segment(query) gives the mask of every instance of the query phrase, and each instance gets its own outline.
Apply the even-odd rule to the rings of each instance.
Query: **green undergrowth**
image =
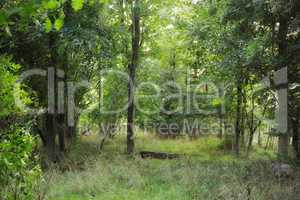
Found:
[[[101,154],[97,148],[100,139],[95,136],[81,137],[72,150],[64,165],[67,170],[49,170],[45,175],[46,184],[44,190],[48,200],[121,200],[125,199],[134,200],[148,199],[153,200],[190,200],[213,199],[281,199],[298,199],[300,179],[286,180],[278,180],[272,175],[270,158],[274,157],[271,152],[263,152],[263,149],[255,148],[249,159],[243,158],[237,159],[230,153],[219,148],[221,143],[219,139],[210,137],[191,140],[187,138],[164,140],[151,136],[137,136],[136,141],[136,153],[142,150],[175,153],[183,155],[180,159],[172,160],[161,160],[141,159],[138,154],[131,156],[125,155],[125,138],[117,137],[107,142]]]

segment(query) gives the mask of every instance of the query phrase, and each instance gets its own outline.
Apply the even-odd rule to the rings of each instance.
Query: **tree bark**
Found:
[[[293,137],[293,147],[295,151],[296,157],[299,161],[300,159],[300,145],[299,128],[299,115],[295,118],[297,119],[294,119],[292,123]]]
[[[241,77],[238,77],[237,84],[237,101],[236,114],[236,118],[235,135],[235,152],[238,157],[240,154],[240,143],[241,125],[241,116],[242,92],[242,81]]]
[[[61,153],[65,153],[67,151],[66,144],[66,140],[65,135],[66,131],[65,120],[65,116],[66,115],[62,114],[57,117],[58,123],[57,122],[58,126],[58,134],[59,144],[59,148]]]
[[[56,139],[56,135],[54,131],[53,122],[54,124],[54,118],[53,114],[51,114],[47,113],[45,117],[45,133],[46,145],[45,145],[47,156],[50,162],[55,162],[56,160],[56,145],[55,141]]]
[[[245,90],[242,90],[242,95],[241,104],[242,104],[241,108],[241,112],[240,129],[240,145],[243,149],[245,146],[245,142],[246,144],[245,139],[246,139],[245,132],[245,122],[246,114],[247,100]]]
[[[258,127],[258,146],[261,147],[262,145],[261,133],[261,129],[262,128]]]
[[[45,115],[44,131],[45,131],[46,146],[45,146],[48,158],[51,162],[56,162],[57,155],[56,154],[56,138],[57,134],[56,103],[57,92],[56,81],[56,74],[57,68],[56,64],[55,41],[55,37],[56,37],[55,33],[51,32],[50,34],[49,32],[49,47],[51,56],[49,61],[50,65],[48,71],[48,111]]]
[[[135,103],[135,98],[134,100],[135,91],[136,67],[137,69],[139,61],[140,38],[140,4],[139,0],[134,0],[133,3],[132,32],[132,57],[131,62],[129,66],[129,76],[131,81],[129,82],[128,89],[129,104],[128,108],[127,129],[127,153],[131,155],[134,151],[134,125]]]
[[[218,136],[221,140],[223,138],[224,132],[224,118],[223,103],[221,103],[219,107],[219,132]],[[224,98],[224,88],[220,87],[219,88],[219,98],[222,99]]]
[[[251,150],[254,137],[254,133],[255,133],[257,128],[259,125],[256,127],[254,125],[254,116],[255,102],[255,98],[253,92],[253,83],[249,83],[251,84],[251,104],[250,119],[248,124],[249,130],[249,138],[247,148],[247,155],[249,155],[250,151]]]
[[[279,19],[280,27],[279,25],[278,38],[278,55],[279,63],[280,63],[277,70],[279,70],[282,68],[287,67],[288,51],[288,43],[287,39],[288,27],[288,20],[286,16],[281,15]],[[288,129],[285,133],[281,133],[279,137],[278,144],[278,155],[279,159],[284,159],[288,157],[288,150],[289,142]],[[288,88],[289,87],[285,88],[288,89]],[[283,105],[278,105],[281,106]]]

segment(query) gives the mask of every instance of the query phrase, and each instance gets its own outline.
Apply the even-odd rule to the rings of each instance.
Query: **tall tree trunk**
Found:
[[[261,131],[261,129],[262,128],[258,127],[258,146],[261,147],[262,145]]]
[[[279,25],[278,40],[278,55],[279,63],[280,63],[277,70],[281,70],[282,68],[287,67],[288,51],[288,43],[287,39],[288,27],[288,21],[286,16],[281,15],[279,20],[280,26]],[[288,133],[288,127],[285,132],[280,134],[278,142],[278,155],[279,159],[284,159],[288,157],[289,138]],[[286,112],[287,112],[284,107],[284,105],[282,105],[282,99],[279,99],[279,111],[282,115]],[[280,87],[278,90],[279,93],[284,91],[284,89],[288,90],[287,82],[285,88]],[[279,94],[279,98],[281,98],[282,94]],[[287,113],[286,114],[286,116],[284,116],[282,116],[288,118]],[[280,123],[279,126],[283,126]],[[278,122],[281,123],[283,122]]]
[[[254,121],[254,116],[255,102],[255,98],[253,88],[253,84],[254,83],[250,82],[251,92],[251,99],[250,104],[251,102],[250,120],[248,122],[249,134],[249,138],[247,148],[247,155],[249,155],[250,151],[251,150],[254,137],[254,133],[255,133],[258,126],[256,127],[255,128]]]
[[[65,124],[65,115],[63,114],[59,114],[57,118],[58,122],[58,127],[59,149],[61,153],[65,153],[67,151],[66,144],[66,140],[65,135],[66,131]]]
[[[235,152],[238,157],[240,154],[240,143],[241,125],[241,116],[242,96],[242,78],[240,77],[238,77],[237,84],[237,101],[236,114],[236,118],[235,135]]]
[[[245,148],[245,145],[246,141],[245,143],[246,138],[244,137],[246,137],[245,132],[245,123],[246,113],[247,101],[245,90],[242,90],[242,100],[241,104],[242,104],[241,108],[241,112],[240,129],[240,141],[241,147]]]
[[[221,103],[219,107],[219,111],[218,109],[219,113],[218,112],[219,116],[219,132],[218,136],[221,140],[223,138],[224,132],[224,116],[223,103]],[[223,87],[219,87],[219,98],[222,99],[224,98],[224,89]]]
[[[247,148],[247,154],[248,156],[250,152],[252,147],[254,136],[254,131],[253,130],[251,131],[250,132]]]
[[[67,152],[70,147],[71,142],[71,138],[70,136],[72,135],[71,130],[68,123],[68,73],[69,75],[67,48],[66,50],[65,48],[62,62],[62,66],[64,74],[63,75],[62,79],[58,84],[58,79],[56,83],[58,88],[57,109],[57,113],[58,135],[58,139],[60,152],[63,153]],[[65,21],[68,21],[72,19],[73,12],[71,2],[66,2],[64,9],[65,17]]]
[[[55,38],[56,36],[54,32],[50,32],[49,37],[49,47],[51,55],[50,60],[49,59],[50,65],[48,71],[48,111],[45,118],[45,128],[44,128],[46,135],[46,149],[47,155],[50,161],[51,162],[55,162],[57,157],[56,152],[56,143],[57,129],[56,108],[57,87],[56,84],[57,63],[56,61]]]
[[[292,123],[293,137],[293,146],[296,156],[297,159],[300,160],[300,145],[299,128],[299,115],[297,115],[296,119],[294,119]]]
[[[54,131],[53,122],[54,124],[54,118],[53,114],[51,114],[47,113],[45,116],[45,127],[44,129],[45,133],[46,143],[45,147],[47,156],[50,162],[55,162],[56,160],[56,142],[55,144],[56,139],[56,135]]]
[[[67,150],[66,143],[66,137],[67,117],[66,119],[67,114],[66,109],[65,110],[66,106],[67,96],[66,98],[67,90],[66,86],[67,84],[67,77],[65,73],[67,69],[67,61],[64,60],[62,65],[64,73],[57,76],[57,82],[56,80],[57,88],[57,123],[59,143],[59,147],[60,151],[63,155]],[[65,53],[63,58],[68,59],[65,57],[67,57],[66,53]],[[58,78],[62,78],[59,81]]]
[[[100,72],[99,79],[100,79],[98,85],[98,91],[99,105],[98,104],[99,108],[99,114],[101,115],[99,115],[101,119],[102,102],[103,104],[102,100],[103,102],[102,95],[102,76]],[[102,120],[99,120],[98,129],[99,127],[99,135],[101,135],[102,129]]]
[[[134,97],[135,93],[136,69],[138,67],[139,61],[140,39],[140,4],[139,0],[134,0],[133,2],[132,33],[132,56],[131,63],[129,66],[129,74],[131,82],[128,86],[129,107],[128,108],[127,129],[127,153],[131,155],[134,151],[134,121],[135,105],[135,101]]]

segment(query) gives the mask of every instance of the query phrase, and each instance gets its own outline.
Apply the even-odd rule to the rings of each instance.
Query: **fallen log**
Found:
[[[173,154],[167,153],[157,152],[143,151],[139,153],[141,154],[140,155],[142,159],[148,159],[146,158],[153,159],[159,159],[163,160],[170,159],[176,159],[180,158],[180,155],[178,154]]]

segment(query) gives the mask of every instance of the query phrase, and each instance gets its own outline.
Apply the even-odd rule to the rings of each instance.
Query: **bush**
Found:
[[[33,151],[36,143],[35,139],[27,132],[19,128],[12,128],[3,135],[2,134],[0,145],[0,189],[1,199],[7,200],[14,199],[30,200],[34,199],[34,188],[40,178],[41,174],[40,168],[38,164],[38,159],[33,155]]]
[[[17,76],[20,66],[12,63],[10,58],[4,56],[0,56],[0,199],[2,200],[19,199],[30,200],[34,199],[34,188],[41,175],[41,171],[37,159],[33,154],[36,142],[33,136],[29,133],[32,126],[31,121],[25,118],[24,112],[15,105],[14,95],[13,91],[18,92],[23,103],[31,103],[26,92],[20,89],[16,84],[17,80]],[[21,118],[23,122],[17,125]]]

